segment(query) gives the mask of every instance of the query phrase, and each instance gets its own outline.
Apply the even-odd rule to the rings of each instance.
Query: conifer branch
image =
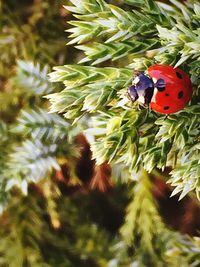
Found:
[[[122,42],[106,43],[96,43],[81,45],[77,46],[77,49],[83,50],[86,56],[86,57],[82,59],[79,63],[84,63],[92,61],[92,65],[96,65],[106,61],[109,60],[115,61],[124,57],[130,57],[135,55],[139,53],[143,53],[147,51],[148,50],[157,48],[160,46],[158,41],[153,39],[149,39],[144,41],[142,40],[130,40]]]
[[[23,266],[25,263],[32,267],[50,267],[49,263],[46,263],[42,254],[41,253],[41,249],[40,247],[43,233],[43,229],[44,223],[41,216],[43,213],[36,200],[32,196],[27,197],[29,198],[14,197],[10,203],[6,217],[7,223],[1,229],[0,258],[0,262],[2,266],[11,266],[9,267]]]
[[[53,143],[66,137],[69,131],[69,123],[68,123],[58,115],[56,114],[51,114],[42,109],[38,109],[36,110],[32,110],[28,111],[22,110],[21,115],[22,116],[18,117],[18,122],[16,127],[12,129],[12,133],[13,132],[25,135],[30,135],[32,139],[49,140],[51,140]]]
[[[70,24],[76,27],[69,30],[68,31],[72,33],[70,37],[75,38],[69,43],[82,43],[103,35],[105,37],[108,33],[107,43],[112,42],[117,40],[121,40],[125,41],[137,35],[147,36],[151,36],[156,33],[156,23],[161,23],[165,25],[170,25],[170,20],[168,17],[161,13],[159,8],[155,2],[151,0],[143,1],[145,5],[141,6],[141,10],[145,11],[145,15],[141,12],[137,12],[136,10],[128,11],[127,12],[120,8],[116,6],[107,4],[103,1],[99,0],[91,1],[86,0],[82,1],[71,1],[75,6],[67,6],[66,8],[74,13],[77,13],[81,15],[74,15],[81,21],[71,21]],[[93,29],[91,33],[91,28]]]
[[[47,73],[48,75],[49,69],[47,65],[43,68],[41,68],[40,64],[34,64],[33,62],[29,62],[20,60],[18,60],[17,73],[15,80],[17,82],[18,86],[20,86],[26,90],[30,90],[26,92],[38,95],[43,95],[51,92],[56,88],[49,82]]]
[[[198,145],[197,135],[199,134],[198,126],[199,106],[197,97],[198,89],[194,94],[192,101],[193,105],[165,119],[157,114],[138,109],[137,104],[131,104],[126,95],[126,89],[131,84],[132,72],[129,68],[145,70],[147,66],[155,63],[153,58],[141,57],[141,53],[150,48],[148,47],[153,39],[158,47],[153,53],[157,62],[176,65],[190,66],[194,85],[199,83],[199,49],[198,38],[199,24],[198,20],[199,12],[199,4],[194,2],[193,6],[184,6],[176,1],[172,0],[170,4],[162,5],[150,0],[142,0],[138,1],[132,0],[126,2],[130,5],[136,7],[138,11],[126,11],[108,4],[103,1],[72,1],[74,6],[68,8],[72,10],[78,20],[70,22],[75,27],[69,30],[72,34],[72,43],[80,44],[90,40],[90,43],[77,46],[87,54],[81,62],[91,62],[96,65],[109,59],[116,60],[116,54],[123,57],[129,56],[134,53],[131,48],[135,49],[136,56],[128,68],[96,68],[76,65],[72,66],[56,67],[50,76],[52,82],[63,82],[66,87],[62,92],[47,96],[51,103],[51,111],[64,113],[65,117],[75,121],[85,113],[93,113],[94,123],[90,130],[95,136],[95,141],[92,145],[93,158],[100,164],[107,161],[113,164],[124,164],[130,171],[137,170],[141,167],[150,172],[155,168],[163,169],[167,166],[174,168],[171,183],[179,187],[173,192],[197,190],[198,178],[195,178],[196,184],[188,185],[189,175],[184,184],[177,172],[184,161],[185,167],[191,159],[195,154],[189,151],[191,147]],[[144,42],[147,46],[136,49],[138,42]],[[95,33],[90,31],[91,27],[98,29]],[[164,48],[159,46],[163,40]],[[145,18],[140,12],[145,11]],[[154,14],[159,14],[158,18]]]
[[[160,235],[162,231],[164,226],[160,217],[157,211],[153,198],[151,190],[151,183],[145,171],[140,171],[137,175],[137,183],[133,189],[131,193],[132,198],[128,207],[127,208],[127,214],[125,219],[125,223],[121,229],[121,233],[128,245],[136,244],[136,251],[140,246],[145,252],[145,250],[150,253],[154,253],[154,249],[152,246],[153,242],[153,238]]]
[[[131,199],[127,209],[127,213],[125,219],[125,223],[121,229],[121,233],[126,241],[126,245],[133,246],[135,245],[134,250],[133,261],[132,263],[144,264],[144,266],[151,264],[153,266],[161,266],[164,264],[168,264],[165,266],[173,266],[177,267],[181,264],[187,266],[194,263],[197,267],[200,262],[199,252],[200,250],[200,245],[199,238],[192,238],[169,229],[164,224],[158,213],[156,205],[152,195],[152,185],[150,179],[145,171],[141,171],[134,176],[136,183],[131,192]],[[123,251],[125,244],[119,249]],[[151,254],[152,255],[148,258],[147,254]]]
[[[56,144],[52,144],[48,146],[43,145],[38,139],[34,142],[27,140],[20,146],[15,148],[15,151],[10,155],[10,159],[8,165],[8,169],[5,177],[9,177],[6,188],[9,190],[15,185],[21,188],[21,189],[27,195],[28,182],[36,182],[43,178],[53,169],[60,170],[60,167],[55,157],[56,150],[57,148]]]
[[[81,66],[76,65],[76,66],[67,65],[62,67],[55,67],[54,72],[50,74],[51,81],[55,82],[58,81],[63,81],[66,88],[59,93],[52,94],[47,96],[51,103],[51,112],[59,112],[64,113],[65,117],[71,119],[76,119],[84,113],[87,112],[91,113],[97,110],[103,109],[107,106],[116,98],[118,90],[122,89],[131,83],[132,71],[124,68],[120,68],[122,69],[107,67],[109,68],[100,68]]]
[[[160,47],[160,42],[152,38],[157,35],[156,23],[168,26],[172,23],[170,18],[165,13],[161,11],[157,4],[152,0],[143,1],[143,5],[140,6],[141,10],[139,11],[133,10],[129,12],[115,6],[107,4],[103,1],[93,1],[93,2],[86,0],[82,1],[71,1],[75,6],[67,6],[66,8],[74,13],[78,13],[78,15],[74,15],[79,21],[71,21],[68,23],[76,27],[66,30],[71,33],[70,37],[73,38],[68,44],[78,43],[83,45],[78,45],[77,48],[83,50],[86,56],[79,63],[84,63],[92,60],[94,65],[110,59],[115,60],[126,56],[130,56],[138,53],[142,53],[148,50]],[[102,44],[102,37],[106,44]],[[87,42],[91,42],[88,44],[83,44]],[[138,6],[136,2],[134,6]]]

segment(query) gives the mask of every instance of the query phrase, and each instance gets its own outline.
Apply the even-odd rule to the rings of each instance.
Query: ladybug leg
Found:
[[[164,121],[165,120],[167,119],[169,115],[167,115],[169,114],[165,115]]]
[[[146,107],[141,103],[140,102],[138,106],[140,111],[141,110],[142,110]]]
[[[148,117],[151,113],[152,109],[150,105],[150,103],[147,108]]]
[[[148,106],[148,112],[150,113],[152,110],[151,106],[149,104]]]
[[[128,94],[131,100],[134,102],[139,98],[137,91],[135,87],[135,85],[133,85],[129,87],[128,90]]]
[[[149,107],[149,103],[150,103],[153,96],[154,90],[154,88],[152,87],[150,87],[146,89],[145,92],[144,98],[145,102],[144,102],[146,106],[147,104]]]

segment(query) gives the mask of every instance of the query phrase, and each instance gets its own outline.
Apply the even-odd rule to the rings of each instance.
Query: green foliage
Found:
[[[154,258],[153,263],[149,258],[147,253],[138,249],[138,254],[136,254],[131,257],[129,252],[129,256],[127,259],[127,248],[125,243],[123,242],[118,243],[117,245],[112,248],[115,253],[115,259],[111,260],[112,265],[111,266],[115,267],[132,266],[130,264],[142,267],[151,266],[160,267],[174,267],[185,266],[183,267],[195,266],[195,267],[199,266],[199,251],[200,245],[198,236],[193,238],[169,231],[164,231],[158,236],[156,242],[157,246],[156,248],[160,258]]]
[[[186,109],[178,114],[172,115],[166,119],[160,118],[156,120],[156,116],[152,116],[147,110],[139,111],[133,109],[129,109],[119,112],[120,109],[115,109],[111,112],[106,112],[102,113],[93,120],[93,128],[87,131],[97,136],[98,139],[92,144],[93,156],[97,160],[98,164],[102,164],[104,161],[109,160],[109,162],[120,163],[130,167],[130,169],[139,168],[141,162],[148,171],[152,171],[156,166],[160,168],[167,166],[179,166],[184,160],[188,159],[187,154],[191,156],[193,155],[191,151],[191,144],[198,141],[197,137],[199,132],[198,127],[199,109],[198,105]],[[199,179],[195,179],[197,185]],[[196,154],[195,146],[193,150]],[[191,114],[193,114],[191,121]]]
[[[141,13],[139,13],[135,10],[131,12],[127,12],[120,8],[116,6],[107,4],[101,0],[94,0],[92,4],[87,0],[82,1],[70,1],[75,5],[72,7],[65,7],[74,13],[79,14],[74,16],[82,21],[71,21],[70,24],[77,27],[67,30],[73,33],[70,37],[76,38],[69,43],[80,43],[91,40],[95,37],[99,38],[103,35],[104,39],[108,34],[109,38],[106,41],[107,43],[118,40],[122,40],[124,41],[132,38],[136,35],[149,36],[157,32],[155,27],[158,22],[169,25],[169,22],[165,16],[161,14],[159,9],[157,5],[152,1],[145,1],[146,3],[143,8],[148,13],[144,15]],[[152,13],[155,15],[156,12],[159,15],[152,20]],[[91,32],[90,30],[92,24],[94,30]]]
[[[51,103],[51,112],[59,112],[64,113],[64,116],[69,119],[73,119],[78,118],[83,114],[87,112],[91,113],[97,110],[104,109],[104,107],[110,105],[112,101],[116,98],[118,90],[122,88],[127,86],[131,81],[131,70],[125,69],[120,69],[108,67],[108,68],[83,67],[78,65],[74,66],[66,65],[62,67],[55,67],[55,72],[50,74],[51,81],[63,81],[65,86],[64,90],[58,93],[52,94],[47,96]]]
[[[138,177],[133,177],[137,180],[137,184],[133,188],[131,194],[132,199],[127,209],[127,215],[125,219],[125,223],[121,229],[121,233],[126,241],[128,245],[135,244],[135,250],[142,248],[145,252],[145,250],[152,254],[153,250],[153,240],[155,237],[160,235],[163,229],[163,225],[158,213],[152,196],[151,189],[152,186],[150,182],[147,174],[143,171],[136,176]]]
[[[169,266],[175,267],[182,266],[194,266],[198,267],[200,259],[199,258],[200,244],[198,236],[193,238],[189,237],[173,236],[179,241],[178,243],[175,239],[174,242],[174,247],[171,247],[167,252],[165,258],[168,265]]]
[[[0,157],[0,163],[1,169],[0,173],[1,179],[0,189],[1,207],[1,212],[5,204],[6,198],[9,197],[9,192],[16,186],[20,188],[24,194],[27,194],[28,186],[30,182],[36,183],[44,178],[50,178],[54,170],[61,171],[59,161],[63,162],[63,158],[67,161],[68,156],[72,160],[69,172],[70,174],[74,173],[74,160],[78,155],[78,149],[73,143],[73,138],[80,130],[80,128],[73,129],[66,121],[56,114],[50,114],[44,109],[45,105],[45,101],[41,99],[41,95],[48,92],[55,91],[55,87],[48,79],[47,75],[49,66],[42,68],[39,63],[35,64],[33,62],[18,60],[17,70],[15,75],[11,79],[11,86],[15,86],[20,92],[17,101],[20,102],[23,94],[23,108],[19,114],[15,115],[17,122],[12,117],[13,124],[6,124],[2,121],[0,127],[2,154]],[[43,108],[37,108],[36,104],[41,106]],[[5,154],[8,160],[5,163]]]
[[[176,62],[175,66],[176,67],[180,65],[185,61],[190,58],[192,61],[199,60],[199,46],[198,41],[199,31],[198,29],[191,32],[192,31],[188,28],[179,23],[175,27],[171,29],[167,29],[160,26],[157,26],[158,31],[159,33],[159,37],[165,41],[167,45],[166,45],[165,49],[168,53],[171,51],[177,51],[177,54],[173,53],[173,57],[174,61],[173,62],[167,61],[162,60],[161,63],[172,63]],[[179,61],[177,62],[175,61],[180,57]],[[158,61],[159,59],[159,54],[158,56]]]
[[[133,74],[129,67],[136,67],[140,70],[153,63],[151,58],[139,57],[145,50],[141,46],[135,53],[133,63],[127,68],[98,68],[76,65],[72,66],[56,67],[51,75],[51,81],[64,83],[65,89],[58,93],[48,96],[51,103],[51,112],[62,112],[69,119],[77,120],[82,115],[87,112],[92,113],[93,121],[91,132],[96,138],[92,146],[93,156],[99,165],[105,161],[115,164],[123,164],[129,167],[130,171],[137,170],[141,167],[150,172],[155,168],[163,169],[168,166],[173,168],[171,183],[177,187],[174,192],[183,192],[181,198],[188,192],[195,189],[198,193],[198,180],[199,175],[196,158],[198,157],[198,152],[191,152],[191,146],[198,147],[199,126],[198,128],[199,105],[195,94],[192,101],[196,104],[176,114],[169,116],[166,120],[161,116],[145,110],[139,110],[136,103],[132,105],[127,98],[125,90],[131,82]],[[155,60],[161,63],[168,63],[179,65],[184,63],[186,70],[193,66],[192,74],[193,83],[197,84],[199,78],[198,73],[199,56],[198,41],[199,24],[198,20],[199,4],[194,2],[194,10],[173,0],[171,5],[158,5],[153,1],[127,1],[131,5],[136,6],[138,10],[126,11],[118,7],[107,4],[103,1],[95,1],[91,2],[85,1],[73,1],[74,7],[68,7],[75,15],[78,20],[69,23],[76,27],[68,30],[73,33],[70,37],[74,38],[71,43],[83,43],[90,40],[89,44],[78,46],[81,50],[84,50],[87,56],[81,62],[93,61],[94,65],[109,59],[115,59],[116,47],[125,42],[134,42],[134,46],[141,41],[148,46],[150,40],[149,36],[154,36],[154,43],[162,41],[163,47],[154,51]],[[129,57],[133,51],[122,48],[120,56],[124,55]],[[91,27],[98,28],[98,32],[91,33]],[[193,177],[194,171],[189,167],[192,162],[196,171]],[[180,173],[180,165],[184,163],[182,169]],[[144,37],[148,37],[148,41],[144,41]],[[145,17],[141,14],[144,9]],[[138,32],[134,30],[136,24]],[[157,18],[155,14],[161,14]],[[170,9],[169,14],[166,12]],[[126,25],[126,29],[122,25]]]
[[[24,266],[31,267],[73,267],[82,266],[99,267],[107,265],[107,261],[113,257],[108,249],[114,242],[109,233],[88,218],[86,212],[80,213],[80,205],[85,199],[85,194],[78,200],[78,204],[74,204],[74,196],[65,197],[65,192],[75,191],[76,195],[81,195],[80,183],[75,185],[70,183],[76,176],[75,169],[80,148],[74,142],[74,138],[80,131],[81,127],[73,127],[57,114],[51,114],[46,111],[47,102],[41,95],[51,92],[56,92],[57,88],[48,79],[47,73],[52,63],[63,64],[67,55],[76,58],[76,53],[69,53],[65,46],[65,41],[61,38],[64,34],[64,28],[62,29],[65,19],[61,18],[63,14],[65,18],[67,13],[62,14],[61,1],[46,0],[42,1],[8,1],[0,2],[0,26],[2,33],[0,40],[1,52],[0,75],[0,84],[1,88],[0,97],[0,138],[0,210],[1,214],[0,219],[0,266],[20,267]],[[62,183],[64,189],[62,193],[52,180]],[[16,186],[26,195],[22,196]],[[58,181],[60,176],[63,181]]]
[[[27,193],[28,183],[32,182],[36,183],[43,178],[49,177],[53,169],[56,170],[60,170],[58,159],[65,155],[65,157],[69,156],[72,160],[78,156],[77,148],[69,143],[69,139],[79,132],[77,128],[75,132],[66,121],[56,114],[48,114],[45,110],[39,109],[37,110],[32,110],[28,111],[22,110],[22,113],[18,120],[17,126],[11,129],[13,134],[17,133],[19,137],[22,136],[26,137],[25,141],[14,148],[14,150],[10,152],[10,158],[4,171],[4,175],[7,181],[6,189],[9,190],[14,186],[18,186],[25,194]]]
[[[2,153],[4,149],[8,160],[6,163],[4,157],[0,157],[1,171],[1,192],[2,204],[4,204],[4,200],[9,191],[15,186],[19,187],[24,192],[22,193],[27,194],[28,185],[31,181],[35,183],[44,178],[47,178],[51,176],[53,170],[61,171],[58,161],[64,154],[66,158],[69,157],[73,160],[79,155],[76,147],[69,143],[70,137],[72,141],[74,135],[78,133],[79,129],[78,128],[74,131],[70,125],[57,114],[51,114],[43,109],[30,109],[32,100],[31,97],[33,94],[35,103],[40,102],[36,97],[42,93],[52,91],[55,87],[48,81],[47,74],[48,67],[41,69],[39,64],[34,65],[33,62],[19,61],[16,74],[13,78],[13,81],[17,80],[17,86],[21,87],[23,84],[24,98],[27,102],[30,98],[30,103],[27,110],[23,110],[17,118],[17,123],[13,124],[8,127],[5,123],[1,122],[1,133]],[[8,144],[8,137],[10,142]],[[72,170],[74,167],[72,163]]]
[[[133,55],[144,52],[151,49],[159,47],[159,40],[155,40],[153,37],[157,34],[156,23],[167,26],[171,24],[171,19],[165,15],[153,1],[144,1],[141,12],[135,10],[130,12],[122,9],[116,6],[107,4],[103,1],[91,1],[86,0],[82,1],[71,1],[75,6],[67,6],[66,8],[74,13],[78,20],[68,22],[75,27],[67,30],[68,32],[73,33],[69,36],[73,39],[68,43],[71,44],[77,43],[82,45],[77,46],[77,48],[83,50],[86,56],[79,63],[84,63],[89,61],[93,61],[93,65],[101,63],[108,60],[116,60],[123,57],[129,58]],[[90,44],[83,44],[90,41]]]
[[[106,161],[115,166],[124,166],[124,170],[128,168],[131,177],[136,170],[140,175],[142,168],[150,172],[157,168],[163,170],[167,167],[173,168],[169,181],[175,188],[172,194],[180,193],[180,199],[194,189],[199,197],[199,137],[199,105],[197,100],[198,90],[194,95],[190,106],[181,111],[166,118],[151,111],[139,107],[137,103],[131,104],[127,97],[126,90],[131,83],[133,74],[131,69],[144,70],[150,65],[156,62],[172,64],[177,66],[182,64],[185,69],[191,71],[193,83],[198,85],[199,77],[198,66],[199,62],[198,35],[199,27],[198,18],[198,3],[194,3],[195,9],[194,13],[191,6],[186,6],[175,1],[171,1],[172,4],[164,4],[153,1],[124,1],[136,9],[126,11],[116,6],[110,5],[102,1],[86,1],[71,1],[74,6],[67,7],[78,20],[69,22],[74,28],[69,29],[71,40],[69,44],[78,43],[77,48],[83,51],[85,55],[79,63],[89,63],[95,65],[103,63],[109,67],[98,68],[73,65],[55,67],[50,76],[52,82],[61,82],[65,85],[65,89],[58,93],[47,96],[51,103],[51,111],[61,113],[67,118],[75,122],[81,115],[88,114],[92,119],[86,133],[93,136],[91,147],[94,158],[99,165]],[[120,243],[118,248],[121,252],[116,249],[116,259],[110,261],[113,266],[124,266],[128,264],[134,264],[138,266],[177,266],[178,262],[184,266],[199,263],[199,259],[191,259],[183,251],[188,251],[189,247],[198,247],[196,241],[169,231],[162,222],[153,199],[150,182],[145,171],[134,183],[136,183],[132,191],[132,199],[127,209],[126,221],[122,228],[121,232],[126,244]],[[134,250],[133,257],[127,260],[126,248],[127,244]],[[180,258],[176,263],[172,259],[176,250]],[[118,60],[116,66],[110,68],[109,60],[113,61]],[[127,180],[122,175],[120,179]],[[127,67],[122,69],[125,63]]]
[[[87,57],[86,57],[79,61],[79,63],[86,63],[92,61],[92,65],[96,65],[108,60],[112,60],[115,61],[121,58],[126,57],[133,55],[133,56],[138,53],[143,53],[147,50],[157,48],[158,46],[158,42],[153,39],[148,39],[144,41],[137,40],[139,41],[135,40],[131,42],[131,41],[118,42],[105,43],[97,43],[81,45],[77,46],[77,48],[83,51]]]
[[[9,178],[7,185],[7,190],[13,187],[13,185],[19,186],[26,195],[27,192],[28,182],[36,182],[46,176],[47,176],[48,172],[53,168],[59,170],[60,168],[57,162],[55,156],[57,147],[54,143],[48,146],[44,146],[38,139],[34,143],[27,139],[20,147],[16,147],[14,152],[11,154],[11,158],[9,162],[8,167],[7,174]]]
[[[178,12],[180,13],[176,20],[174,27],[169,29],[160,25],[157,26],[159,36],[162,41],[163,45],[162,51],[156,55],[155,59],[160,63],[171,64],[178,66],[184,63],[186,68],[190,70],[192,77],[192,82],[199,86],[199,75],[195,73],[198,67],[200,58],[199,49],[199,33],[200,29],[199,18],[199,12],[200,6],[198,1],[193,1],[192,5],[187,6],[177,2],[178,1],[172,1],[179,10]]]
[[[65,24],[61,17],[61,7],[64,1],[60,0],[52,1],[51,0],[37,1],[31,4],[29,1],[28,3],[17,1],[5,1],[1,0],[0,5],[0,12],[1,20],[0,27],[1,31],[0,38],[1,55],[0,70],[0,74],[9,78],[12,72],[10,68],[16,64],[16,60],[22,59],[28,61],[42,61],[43,63],[54,64],[59,59],[60,64],[62,64],[66,58],[67,53],[64,41],[64,26]],[[58,42],[58,38],[63,40],[63,42]],[[25,7],[29,6],[29,8]]]
[[[199,132],[199,105],[194,105],[187,108],[180,112],[179,116],[175,114],[171,116],[164,121],[161,119],[156,122],[160,127],[159,131],[157,134],[158,142],[162,144],[167,142],[169,147],[171,148],[168,154],[167,159],[166,166],[173,166],[172,177],[169,181],[172,185],[176,187],[173,194],[181,192],[180,199],[184,197],[187,193],[195,189],[198,197],[199,193],[199,172],[198,168],[199,148],[199,138],[198,140]]]
[[[9,143],[9,139],[8,126],[2,121],[0,121],[0,152],[1,150],[0,157],[0,213],[2,213],[4,208],[7,203],[7,195],[6,188],[5,175],[4,170],[7,168],[5,158],[8,157]]]
[[[22,110],[21,116],[19,118],[18,116],[18,121],[17,125],[13,130],[12,128],[12,132],[19,133],[25,135],[30,135],[32,139],[52,140],[52,142],[55,142],[60,139],[61,140],[66,137],[67,134],[69,130],[69,125],[66,121],[56,114],[51,114],[44,110],[40,109],[36,110],[32,110],[28,111]]]
[[[20,87],[24,87],[26,90],[30,90],[30,94],[31,93],[35,95],[44,95],[45,93],[49,93],[53,91],[54,89],[53,85],[48,81],[48,77],[47,75],[49,71],[48,66],[45,66],[43,69],[39,64],[35,64],[32,62],[28,62],[20,60],[18,62],[16,81]]]
[[[126,243],[121,243],[115,252],[117,256],[116,266],[125,266],[126,262],[126,246],[133,247],[133,255],[130,256],[131,264],[137,264],[137,266],[170,266],[174,267],[183,266],[198,266],[200,261],[199,254],[200,245],[199,238],[192,238],[167,229],[162,220],[157,210],[155,201],[152,194],[152,188],[153,184],[144,170],[134,175],[135,184],[130,191],[130,202],[127,208],[126,213],[125,222],[120,231]]]
[[[199,77],[200,72],[199,37],[200,6],[197,0],[182,3],[172,0],[168,3],[145,0],[106,1],[102,0],[71,0],[71,5],[66,7],[67,11],[61,8],[61,0],[15,1],[0,1],[0,27],[2,31],[0,38],[1,55],[0,70],[0,104],[1,108],[0,135],[0,220],[0,265],[15,267],[78,267],[121,267],[128,266],[183,267],[200,266],[199,249],[199,240],[173,231],[162,222],[152,190],[154,185],[151,179],[155,172],[160,174],[167,166],[172,170],[168,182],[175,187],[172,195],[179,193],[181,198],[194,190],[199,198],[200,163],[199,158]],[[127,88],[132,83],[133,71],[142,70],[155,63],[165,63],[183,67],[185,71],[190,73],[194,88],[193,98],[185,109],[166,118],[140,106],[136,103],[132,104],[127,95]],[[76,169],[79,152],[86,150],[74,143],[74,138],[79,132],[82,128],[91,142],[92,155],[97,164],[109,163],[112,168],[113,184],[120,184],[117,190],[115,186],[107,193],[88,192],[89,178],[72,185],[72,180],[77,179]],[[75,53],[73,49],[65,48],[64,24],[70,10],[76,18],[68,23],[73,27],[66,29],[70,34],[70,43],[83,52]],[[114,210],[108,208],[111,201],[119,209],[120,219],[114,230],[106,230],[105,218],[109,221],[107,227],[115,221]],[[127,191],[131,193],[123,225],[122,218],[127,200]],[[48,78],[48,72],[53,65],[64,65],[55,68]],[[51,102],[50,113],[47,112],[47,102],[46,97]],[[96,65],[96,67],[73,64],[74,63]],[[91,155],[88,148],[88,155],[83,154],[83,160]],[[121,235],[116,233],[121,225]],[[51,82],[60,82],[60,87]],[[17,190],[16,185],[22,191],[23,195]],[[113,197],[115,189],[117,196]],[[130,182],[128,186],[123,184]]]
[[[48,217],[49,215],[47,203],[47,199],[42,196],[32,189],[29,192],[28,197],[20,196],[18,192],[18,197],[13,196],[8,206],[7,211],[4,215],[4,219],[6,219],[6,225],[1,227],[0,262],[1,266],[9,266],[14,267],[18,266],[39,267],[48,267],[52,266],[65,267],[87,266],[96,267],[106,266],[108,260],[112,255],[108,248],[114,244],[110,239],[108,233],[94,225],[90,225],[86,217],[81,221],[78,210],[80,208],[72,202],[69,198],[63,196],[60,202],[58,198],[54,200],[58,213],[61,215],[60,226],[54,229]]]
[[[43,223],[39,214],[41,211],[40,207],[36,205],[36,201],[31,197],[22,199],[18,198],[19,199],[14,198],[13,203],[9,206],[10,210],[6,216],[9,214],[6,227],[9,234],[6,235],[6,231],[1,229],[0,262],[2,266],[9,266],[13,267],[26,265],[32,267],[49,267],[49,265],[44,262],[40,254],[39,242],[38,241],[42,235],[42,231]]]
[[[140,147],[144,149],[148,144],[148,136],[153,135],[152,122],[147,127],[146,122],[148,115],[148,111],[144,110],[142,112],[132,109],[128,109],[122,112],[118,109],[111,113],[103,114],[103,113],[94,120],[93,121],[93,127],[89,131],[99,138],[92,144],[93,155],[99,164],[107,160],[111,162],[119,164],[122,163],[130,168],[130,172],[135,168],[138,170],[140,167],[141,159],[139,155],[140,151]],[[140,138],[140,133],[138,133],[144,131],[148,131],[146,136]]]

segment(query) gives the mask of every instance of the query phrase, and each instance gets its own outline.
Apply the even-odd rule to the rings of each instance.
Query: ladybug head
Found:
[[[153,95],[154,87],[154,85],[153,80],[146,75],[142,72],[138,72],[133,82],[133,85],[128,88],[128,93],[132,101],[135,102],[138,98],[138,101],[146,105],[148,105],[150,102]]]
[[[153,80],[146,75],[142,72],[138,73],[136,77],[133,81],[133,86],[134,84],[137,91],[139,90],[143,90],[144,91],[148,89],[149,88],[154,88],[154,85]]]

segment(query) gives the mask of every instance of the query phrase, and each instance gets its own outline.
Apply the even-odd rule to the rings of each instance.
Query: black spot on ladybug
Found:
[[[165,87],[157,87],[157,89],[159,92],[163,92],[165,89]]]
[[[178,72],[176,72],[176,76],[180,79],[182,79],[182,75]]]
[[[169,96],[169,94],[167,93],[165,93],[165,96]]]
[[[164,110],[167,110],[171,107],[168,106],[164,106]]]
[[[180,99],[184,96],[184,92],[182,91],[181,90],[178,94],[178,99]]]

